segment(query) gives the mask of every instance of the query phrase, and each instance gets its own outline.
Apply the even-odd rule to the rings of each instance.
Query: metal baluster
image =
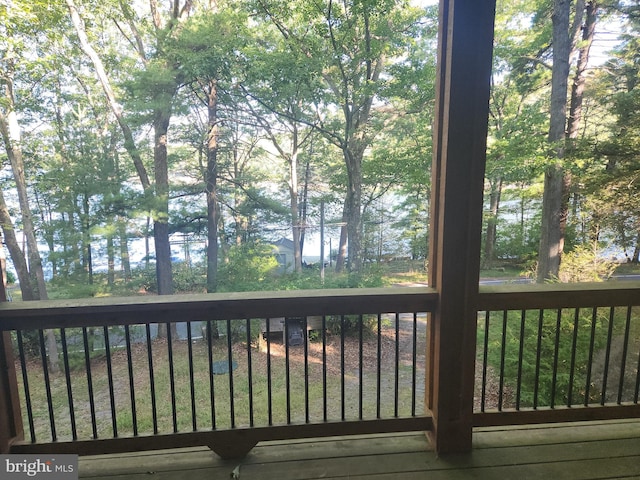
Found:
[[[557,383],[557,376],[559,357],[559,351],[561,328],[562,313],[562,309],[557,310],[556,330],[554,350],[553,369],[552,376],[552,380],[551,397],[550,404],[551,408],[555,408],[555,402]]]
[[[498,407],[498,411],[502,411],[504,398],[505,368],[506,344],[506,334],[508,318],[508,311],[504,309],[503,314],[501,341],[500,370],[499,377]]]
[[[417,376],[417,338],[418,328],[417,313],[413,312],[413,342],[412,347],[413,351],[412,356],[412,400],[411,415],[414,416],[416,415]]]
[[[309,397],[309,375],[308,342],[308,319],[305,315],[303,318],[303,333],[304,373],[305,416],[305,422],[308,423],[310,422]]]
[[[28,419],[31,442],[36,443],[36,436],[33,412],[30,393],[26,358],[24,349],[22,333],[19,329],[16,332],[22,376]]]
[[[146,336],[146,341],[148,364],[149,372],[151,404],[152,408],[152,416],[153,430],[154,434],[158,434],[158,422],[157,407],[155,383],[154,368],[152,345],[152,338],[150,325],[148,322],[145,326]]]
[[[580,309],[576,307],[574,317],[574,324],[572,340],[571,358],[570,365],[570,372],[568,389],[567,396],[567,407],[571,407],[573,403],[573,387],[575,375],[575,369],[576,357],[577,343],[579,327],[580,315],[579,317]]]
[[[607,337],[607,341],[606,346],[604,367],[603,374],[603,380],[600,403],[604,406],[606,399],[606,394],[607,388],[609,367],[614,324],[615,312],[615,307],[610,307],[609,314],[609,321]]]
[[[215,398],[215,385],[213,367],[213,335],[212,320],[206,321],[207,346],[209,373],[210,401],[211,427],[214,431],[216,429]]]
[[[522,376],[522,369],[524,349],[525,338],[526,316],[526,310],[522,310],[521,313],[520,331],[519,340],[518,367],[517,376],[516,399],[516,410],[519,410],[521,405]]]
[[[125,325],[125,336],[127,356],[128,369],[129,379],[130,397],[133,428],[133,432],[134,436],[138,436],[138,430],[137,413],[135,393],[135,386],[133,369],[132,356],[131,342],[130,333],[130,329],[129,325]]]
[[[363,316],[359,315],[358,321],[359,335],[359,375],[359,420],[363,420],[363,398],[364,394],[363,387],[363,383],[364,379],[363,374]]]
[[[285,317],[284,324],[284,335],[283,339],[285,351],[285,377],[286,399],[286,418],[287,424],[291,424],[291,403],[290,368],[290,363],[289,340],[289,323]]]
[[[251,323],[250,319],[246,319],[246,331],[247,353],[248,386],[249,408],[249,423],[252,428],[254,425],[254,407],[253,390],[252,367],[252,362],[251,339]]]
[[[103,328],[107,369],[108,382],[110,405],[112,424],[112,428],[113,438],[117,438],[118,436],[117,416],[116,412],[115,391],[113,379],[113,370],[109,332],[109,328],[105,325]]]
[[[230,412],[230,416],[231,428],[236,428],[235,413],[234,390],[233,361],[232,340],[231,320],[227,318],[226,323],[227,331],[226,329],[227,337],[227,356],[229,379],[229,392]]]
[[[542,344],[542,335],[544,323],[544,310],[540,308],[538,318],[538,333],[536,351],[536,363],[535,368],[534,389],[534,393],[533,408],[537,410],[538,404],[539,393],[540,373],[541,360]]]
[[[628,349],[630,332],[630,328],[632,307],[628,305],[627,310],[624,338],[622,357],[621,361],[619,382],[617,399],[617,403],[621,404],[623,399],[625,375],[626,371],[626,364]]]
[[[482,380],[481,403],[480,408],[481,412],[485,412],[486,404],[486,399],[488,364],[488,358],[489,336],[490,320],[491,312],[486,310],[485,315],[485,322],[483,345],[483,353],[482,376]]]
[[[47,355],[45,344],[44,333],[42,329],[39,330],[40,349],[46,393],[52,440],[53,442],[57,441],[56,424],[55,424],[53,403],[52,398],[51,385],[48,368]]]
[[[91,365],[90,350],[88,339],[88,332],[86,327],[82,328],[84,352],[86,371],[91,419],[93,438],[96,439],[98,438],[96,418],[96,413],[94,396]]]
[[[66,329],[62,328],[60,331],[64,365],[65,369],[65,377],[67,389],[67,395],[69,410],[71,428],[72,438],[75,442],[78,438],[75,415],[75,410],[73,398],[73,392],[72,385],[68,352],[68,348],[66,336]]]
[[[173,432],[178,433],[177,414],[176,396],[175,379],[174,365],[173,356],[173,344],[172,339],[171,324],[167,322],[166,324],[167,332],[167,344],[168,356],[169,370],[170,390],[171,398],[172,416]]]
[[[399,376],[400,354],[400,322],[399,313],[395,313],[395,373],[394,396],[394,416],[397,417],[399,416]]]
[[[638,403],[640,392],[640,350],[638,353],[638,359],[636,369],[637,374],[636,375],[636,380],[634,394],[634,403]]]
[[[186,324],[187,328],[188,355],[189,371],[190,393],[191,408],[192,422],[192,428],[194,432],[197,431],[197,416],[196,403],[195,382],[194,375],[193,352],[193,345],[192,324],[189,320]]]
[[[345,320],[344,315],[341,315],[341,371],[341,420],[344,421],[346,417],[345,394],[345,330]]]
[[[267,351],[267,385],[268,419],[268,425],[271,426],[273,425],[273,415],[272,392],[272,380],[271,357],[271,349],[270,326],[270,318],[266,318],[266,329]]]
[[[327,369],[326,334],[326,316],[322,315],[322,363],[323,403],[323,421],[327,422],[328,418],[327,391]]]
[[[376,407],[376,418],[381,419],[381,387],[382,367],[381,363],[382,353],[382,314],[378,313],[377,318],[377,363],[376,367],[377,369],[376,376],[377,374],[376,383],[376,394],[377,398]]]

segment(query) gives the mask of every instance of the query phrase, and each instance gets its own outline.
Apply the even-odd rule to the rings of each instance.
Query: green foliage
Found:
[[[562,311],[560,315],[556,312],[544,311],[541,330],[539,326],[539,312],[531,311],[525,312],[524,321],[520,312],[508,311],[505,319],[502,312],[491,312],[488,333],[483,321],[479,322],[478,337],[478,351],[482,353],[485,337],[488,334],[488,362],[497,374],[501,371],[502,363],[506,383],[515,395],[519,387],[521,406],[547,406],[570,403],[579,404],[585,402],[587,374],[592,368],[589,362],[594,360],[590,354],[590,347],[593,341],[594,353],[606,345],[609,317],[599,311],[595,319],[591,313],[579,311],[577,315],[572,311]],[[590,393],[589,401],[593,400],[594,388]],[[541,339],[540,347],[538,351],[538,338],[539,334]],[[522,367],[519,378],[519,366],[521,362]],[[571,386],[572,398],[568,399]],[[576,345],[574,354],[573,345],[574,340]],[[573,376],[573,385],[569,382]],[[504,333],[504,348],[502,341]]]
[[[61,278],[56,278],[49,282],[48,289],[48,294],[51,299],[62,299],[83,298],[96,297],[102,290],[102,285],[96,278],[96,282],[92,283],[88,281],[88,275],[83,273],[74,275]]]
[[[157,293],[157,282],[154,263],[147,267],[143,267],[132,269],[132,277],[128,284],[131,291]]]
[[[257,242],[231,247],[227,257],[219,268],[219,291],[241,291],[264,290],[264,284],[268,285],[276,272],[278,265],[272,246]]]
[[[570,252],[563,255],[559,277],[560,281],[565,282],[598,282],[608,279],[615,271],[617,264],[609,259],[604,258],[601,250],[598,246],[597,241],[590,245],[579,245]]]
[[[7,283],[10,284],[14,284],[16,281],[16,277],[12,271],[6,271]]]
[[[187,293],[206,292],[206,266],[202,263],[189,264],[185,262],[176,262],[172,264],[173,274],[173,279],[174,291],[177,293]]]
[[[526,213],[515,221],[509,221],[506,217],[511,213],[518,215],[520,213],[511,209],[505,208],[502,216],[499,216],[497,223],[497,229],[498,233],[495,248],[495,258],[505,261],[513,262],[524,265],[536,258],[539,245],[539,234],[540,216],[537,215],[527,218]],[[527,211],[531,208],[536,208],[526,199],[521,199],[521,206]]]
[[[246,12],[225,8],[218,11],[206,10],[200,12],[187,20],[170,40],[165,50],[169,57],[179,65],[181,73],[187,82],[194,82],[198,80],[209,80],[214,79],[225,82],[231,80],[234,74],[233,69],[240,66],[243,58],[241,52],[247,41],[248,37]]]

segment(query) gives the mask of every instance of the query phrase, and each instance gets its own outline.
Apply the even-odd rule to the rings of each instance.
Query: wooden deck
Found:
[[[80,478],[109,479],[213,480],[234,478],[267,480],[338,479],[427,479],[431,480],[472,479],[528,480],[533,479],[640,479],[640,419],[629,420],[515,427],[485,428],[474,431],[474,452],[467,455],[452,455],[438,458],[430,449],[424,435],[416,433],[302,440],[259,444],[242,462],[223,461],[209,450],[203,448],[85,457],[80,458]]]

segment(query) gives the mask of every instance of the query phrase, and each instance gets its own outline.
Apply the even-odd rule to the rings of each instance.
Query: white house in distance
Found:
[[[292,240],[283,237],[276,241],[271,243],[274,247],[275,252],[274,252],[279,265],[278,271],[282,273],[291,272],[295,270],[294,248],[294,244]]]

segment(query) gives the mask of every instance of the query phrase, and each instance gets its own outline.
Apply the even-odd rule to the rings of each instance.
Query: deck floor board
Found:
[[[233,471],[239,472],[239,479],[280,480],[353,479],[427,479],[431,480],[508,479],[524,480],[557,478],[571,480],[640,479],[640,419],[570,424],[483,428],[474,432],[474,451],[470,454],[438,456],[430,448],[425,436],[419,433],[341,437],[260,443],[243,461],[224,461],[206,448],[196,448],[85,457],[80,458],[80,478],[99,480],[206,480],[229,479]]]

